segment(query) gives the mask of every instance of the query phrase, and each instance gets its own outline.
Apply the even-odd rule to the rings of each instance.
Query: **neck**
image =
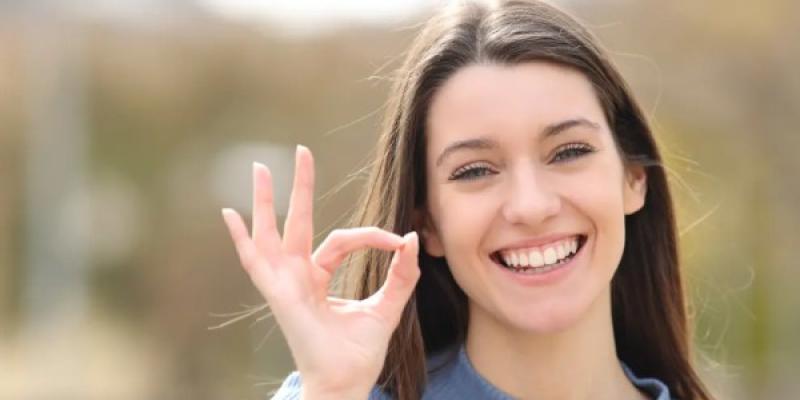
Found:
[[[610,301],[610,291],[607,290],[576,324],[564,330],[545,334],[526,332],[510,329],[499,321],[471,306],[470,321],[465,347],[468,356],[476,371],[495,386],[516,398],[538,399],[580,400],[593,398],[638,399],[644,398],[626,376],[617,358],[612,325]]]

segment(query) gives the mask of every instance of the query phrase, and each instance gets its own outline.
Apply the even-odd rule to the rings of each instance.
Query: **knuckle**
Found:
[[[381,234],[387,232],[375,226],[369,226],[364,228],[363,227],[364,233],[371,235],[376,235]]]
[[[345,233],[345,230],[340,228],[338,228],[333,230],[332,230],[328,236],[329,239],[338,239],[342,237]]]
[[[251,270],[252,266],[254,263],[255,254],[253,254],[252,250],[246,249],[242,249],[240,259],[240,261],[242,265],[246,270]]]
[[[312,257],[312,261],[316,264],[321,265],[327,265],[328,261],[331,257],[331,253],[329,248],[325,247],[320,247],[319,251],[315,252]]]
[[[344,240],[346,236],[346,232],[341,229],[334,229],[325,240],[328,250],[332,251],[336,251],[341,250]]]

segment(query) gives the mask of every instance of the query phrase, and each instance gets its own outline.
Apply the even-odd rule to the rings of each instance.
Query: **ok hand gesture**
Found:
[[[251,236],[240,214],[231,209],[222,209],[223,217],[233,240],[242,265],[256,287],[267,301],[286,339],[303,382],[304,398],[310,398],[322,393],[335,398],[366,398],[381,371],[391,335],[399,322],[401,314],[413,291],[420,274],[417,262],[418,238],[414,231],[403,237],[374,227],[334,230],[312,254],[312,219],[314,176],[312,155],[306,147],[298,146],[296,154],[296,169],[290,203],[282,239],[277,229],[273,203],[272,177],[269,170],[263,165],[253,164],[253,223]],[[334,272],[349,253],[368,247],[395,251],[384,286],[369,298],[360,301],[328,297],[328,287]]]

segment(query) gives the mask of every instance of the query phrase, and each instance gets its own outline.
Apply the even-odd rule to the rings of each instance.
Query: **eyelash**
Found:
[[[559,157],[567,153],[571,154],[572,156],[566,159],[578,158],[586,154],[594,152],[594,148],[589,145],[582,143],[570,143],[563,146],[556,154],[553,159],[554,162],[563,162],[564,159]]]
[[[456,170],[448,179],[452,181],[455,180],[472,180],[487,175],[491,172],[489,167],[484,163],[476,163],[467,165]]]
[[[456,170],[448,179],[452,181],[457,180],[473,180],[494,172],[486,163],[477,163],[464,166]],[[560,149],[553,158],[552,162],[564,162],[594,152],[594,148],[586,144],[580,143],[569,143]]]

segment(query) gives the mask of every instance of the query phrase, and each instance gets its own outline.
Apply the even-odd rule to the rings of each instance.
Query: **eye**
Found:
[[[484,176],[490,175],[495,173],[488,165],[480,163],[471,164],[461,167],[454,172],[448,179],[452,181],[457,180],[474,180]]]
[[[563,146],[559,150],[553,158],[552,162],[563,162],[572,159],[580,157],[586,154],[594,152],[594,148],[586,144],[582,143],[570,143]]]

